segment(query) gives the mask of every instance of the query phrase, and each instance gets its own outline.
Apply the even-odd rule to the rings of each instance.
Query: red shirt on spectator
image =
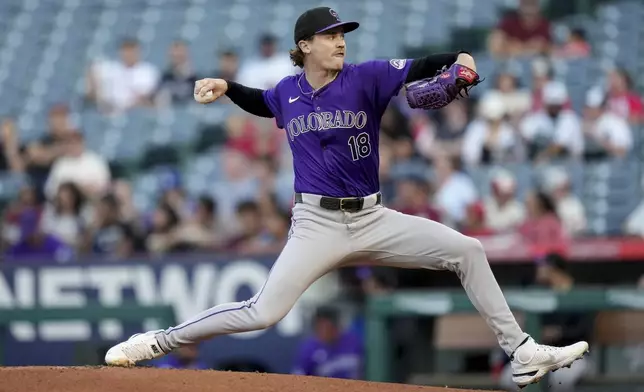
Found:
[[[532,27],[527,26],[523,22],[518,14],[513,14],[504,18],[497,27],[500,30],[511,39],[517,40],[523,42],[527,42],[536,39],[542,39],[549,43],[551,42],[550,24],[548,20],[542,18]]]
[[[481,227],[479,228],[475,228],[473,229],[469,228],[465,228],[462,230],[462,234],[472,237],[482,237],[494,235],[497,233],[495,231],[487,227]]]
[[[644,119],[644,107],[641,98],[636,93],[628,92],[626,94],[614,95],[608,97],[608,101],[607,103],[609,110],[625,119],[632,119],[630,118],[640,119]]]
[[[519,228],[519,232],[525,241],[529,242],[535,252],[538,253],[556,251],[564,251],[566,246],[566,237],[561,223],[557,216],[553,214],[547,214],[541,217],[526,220]]]
[[[485,215],[486,213],[484,204],[480,201],[478,201],[467,206],[466,221],[460,231],[466,236],[477,237],[482,237],[496,234],[495,231],[485,225]]]
[[[585,58],[591,55],[591,46],[587,42],[577,41],[569,42],[564,45],[555,52],[556,56],[568,58]]]
[[[269,130],[263,130],[253,121],[249,119],[245,121],[240,134],[229,137],[225,147],[234,149],[242,153],[247,157],[251,159],[257,159],[264,156],[270,156],[274,157],[280,149],[282,137],[282,132],[276,128]]]

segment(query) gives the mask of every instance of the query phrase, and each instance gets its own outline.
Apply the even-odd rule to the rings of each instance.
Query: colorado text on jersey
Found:
[[[355,113],[349,110],[336,110],[335,114],[331,112],[322,112],[318,113],[314,112],[309,113],[308,116],[302,115],[295,118],[291,119],[287,125],[287,129],[292,140],[299,135],[311,131],[322,131],[330,129],[349,128],[353,128],[360,129],[364,128],[367,123],[367,116],[366,112],[362,111]]]

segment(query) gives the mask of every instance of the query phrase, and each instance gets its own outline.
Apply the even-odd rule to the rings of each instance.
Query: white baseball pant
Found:
[[[358,212],[331,211],[319,206],[320,196],[303,194],[303,202],[294,205],[291,230],[287,244],[275,262],[263,287],[251,299],[241,302],[222,304],[204,311],[179,325],[157,334],[158,343],[167,352],[184,345],[192,344],[221,335],[264,329],[277,323],[286,315],[306,289],[319,278],[335,268],[354,264],[357,259],[369,258],[374,265],[408,268],[422,268],[453,271],[457,274],[470,300],[496,335],[500,345],[509,356],[527,336],[516,321],[491,270],[480,242],[435,221],[403,214],[376,203],[376,195],[365,197],[365,209]]]

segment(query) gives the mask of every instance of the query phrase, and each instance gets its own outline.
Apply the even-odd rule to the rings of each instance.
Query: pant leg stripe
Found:
[[[166,332],[165,330],[163,334],[167,335],[174,331],[177,331],[194,324],[216,315],[232,311],[236,311],[241,310],[245,308],[250,308],[257,303],[270,277],[273,267],[272,267],[268,274],[266,281],[260,290],[256,297],[254,301],[249,301],[248,303],[236,308],[222,310],[212,313],[201,318],[188,324],[178,327],[169,328]]]

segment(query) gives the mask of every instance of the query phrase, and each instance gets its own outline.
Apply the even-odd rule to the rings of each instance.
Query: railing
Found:
[[[464,291],[408,291],[369,297],[367,309],[366,340],[367,379],[371,381],[392,382],[392,358],[387,319],[405,316],[438,316],[456,313],[472,313],[476,311]],[[541,333],[541,316],[557,311],[592,312],[623,310],[644,310],[644,290],[620,289],[580,289],[565,293],[557,293],[546,290],[509,290],[504,293],[512,311],[524,313],[525,317],[524,331],[539,341]],[[540,391],[539,387],[535,385],[523,390],[531,392]]]

